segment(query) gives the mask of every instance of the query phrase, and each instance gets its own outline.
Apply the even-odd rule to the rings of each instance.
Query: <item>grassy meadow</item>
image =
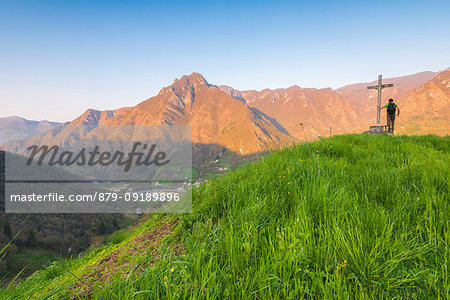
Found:
[[[450,295],[450,201],[449,197],[450,141],[448,137],[424,136],[409,137],[403,136],[343,135],[306,144],[295,145],[276,152],[250,165],[243,166],[193,190],[193,213],[144,216],[139,226],[114,233],[105,245],[77,257],[52,263],[25,279],[15,282],[0,292],[1,299],[37,298],[147,299],[151,298],[182,299],[299,299],[303,298],[330,299],[340,298],[361,299],[383,298],[388,299],[448,299]]]

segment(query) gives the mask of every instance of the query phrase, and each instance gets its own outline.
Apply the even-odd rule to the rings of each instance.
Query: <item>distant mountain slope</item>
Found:
[[[9,117],[0,118],[0,145],[8,141],[19,139],[26,139],[39,134],[47,131],[58,126],[62,123],[54,122],[50,122],[45,120],[41,121],[28,120],[17,116],[13,116]]]
[[[88,109],[87,111],[77,118],[71,122],[71,124],[76,125],[102,125],[108,120],[114,117],[116,117],[131,110],[131,108],[127,107],[123,108],[122,108],[115,110],[109,110],[101,111],[92,109]]]
[[[404,89],[411,89],[421,85],[435,77],[439,72],[426,71],[420,72],[415,74],[403,76],[388,78],[384,78],[387,82],[392,83],[397,87]],[[350,84],[343,87],[337,89],[338,91],[367,90],[366,86],[373,85],[377,85],[377,80],[373,81],[368,83],[362,83]]]
[[[328,134],[331,126],[334,133],[345,133],[352,132],[361,126],[361,121],[359,117],[345,99],[330,88],[321,89],[305,88],[294,86],[284,89],[274,89],[276,90],[265,89],[261,91],[238,91],[226,86],[221,86],[221,89],[236,98],[247,103],[252,106],[277,120],[280,124],[286,128],[291,135],[298,139],[303,139],[304,133],[300,123],[302,123],[305,129],[308,134]]]
[[[428,82],[411,91],[403,98],[398,101],[401,111],[397,129],[399,133],[412,134],[428,134],[447,135],[450,128],[450,71],[444,71]]]

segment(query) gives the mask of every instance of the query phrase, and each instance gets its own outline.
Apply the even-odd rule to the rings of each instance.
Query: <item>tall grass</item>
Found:
[[[141,272],[125,276],[119,274],[101,287],[91,298],[140,299],[159,297],[170,299],[185,298],[256,298],[260,299],[339,298],[367,299],[372,298],[422,298],[447,299],[450,295],[449,269],[450,205],[448,180],[450,172],[449,139],[430,136],[414,137],[396,137],[361,135],[349,135],[325,139],[309,144],[310,151],[303,145],[297,145],[266,157],[259,162],[236,170],[193,192],[194,210],[192,214],[178,215],[181,221],[174,239],[184,247],[183,256],[162,255],[160,261]],[[13,297],[26,288],[26,281],[14,289],[3,292],[6,297]],[[67,293],[54,296],[66,297]]]

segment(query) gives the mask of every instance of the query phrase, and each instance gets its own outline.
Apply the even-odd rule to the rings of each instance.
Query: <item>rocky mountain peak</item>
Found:
[[[199,85],[204,85],[208,86],[209,85],[205,78],[200,74],[195,72],[191,73],[193,74],[183,76],[179,79],[175,79],[172,85],[170,86],[174,89],[184,89]]]

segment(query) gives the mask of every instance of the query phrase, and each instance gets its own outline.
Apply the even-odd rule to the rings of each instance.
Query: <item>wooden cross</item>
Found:
[[[378,85],[372,86],[368,86],[367,89],[377,89],[378,91],[378,106],[381,106],[381,101],[382,89],[384,88],[393,87],[393,84],[382,84],[382,75],[379,75],[378,80]],[[377,108],[377,125],[380,125],[380,110],[381,109]]]

